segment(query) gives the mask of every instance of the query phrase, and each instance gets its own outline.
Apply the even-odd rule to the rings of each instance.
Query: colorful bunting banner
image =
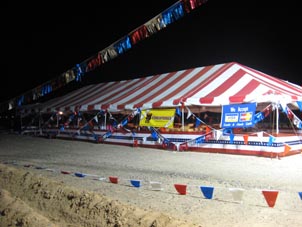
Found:
[[[180,0],[144,24],[135,29],[131,32],[97,53],[97,54],[76,65],[72,68],[63,73],[56,78],[36,87],[25,93],[8,101],[7,103],[3,103],[3,109],[7,108],[12,109],[17,106],[20,106],[31,103],[39,98],[60,88],[75,80],[77,82],[81,82],[84,75],[89,72],[131,49],[134,45],[152,35],[165,28],[169,25],[180,19],[193,10],[207,2],[207,0]]]
[[[37,166],[30,164],[24,164],[23,167],[29,168],[31,167],[36,169],[62,173],[63,174],[70,175],[72,174],[77,177],[82,178],[90,176],[95,180],[106,181],[107,177],[99,177],[98,175],[79,172],[74,172],[63,170],[59,171],[54,169],[48,168],[41,166]],[[268,206],[272,208],[275,206],[276,202],[279,192],[279,190],[274,190],[268,189],[270,190],[261,190],[261,191]],[[242,203],[243,201],[243,195],[246,190],[242,188],[229,188],[229,192],[230,192],[234,201]],[[203,194],[204,198],[209,199],[213,199],[214,190],[214,186],[207,186],[201,185],[203,186],[198,186]],[[178,184],[174,184],[174,187],[179,195],[188,195],[187,189],[189,185],[176,183]],[[158,191],[164,190],[163,189],[161,182],[154,181],[150,181],[149,184],[151,190]],[[142,180],[134,179],[127,179],[133,187],[137,188],[141,187]],[[119,180],[118,176],[109,176],[108,178],[110,183],[118,184]],[[18,163],[14,162],[5,162],[4,164],[18,165]],[[300,200],[302,200],[302,192],[299,190],[298,195]],[[259,188],[254,190],[259,191]],[[195,187],[197,185],[190,185]],[[127,180],[125,179],[121,179],[121,180]]]

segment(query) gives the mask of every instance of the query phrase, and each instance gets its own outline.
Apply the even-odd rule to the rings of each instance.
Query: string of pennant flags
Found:
[[[123,130],[127,133],[131,133],[133,137],[133,140],[135,140],[135,132],[125,127],[134,117],[142,113],[142,111],[138,108],[125,117],[120,122],[114,118],[112,114],[108,111],[101,110],[94,116],[78,129],[76,133],[72,132],[75,135],[79,135],[88,131],[93,135],[94,139],[98,142],[102,142],[113,135],[117,130]],[[175,149],[179,151],[183,151],[187,150],[189,145],[201,144],[207,141],[209,137],[208,136],[215,134],[215,137],[218,142],[221,137],[224,136],[224,138],[229,137],[229,143],[233,144],[237,141],[234,141],[235,135],[232,129],[227,128],[221,129],[216,129],[212,127],[202,120],[192,112],[188,106],[184,106],[187,110],[187,119],[193,116],[195,117],[195,128],[202,124],[206,125],[206,129],[205,133],[198,137],[181,143],[177,143],[173,142],[166,138],[161,134],[160,130],[154,127],[149,126],[150,134],[153,139],[158,142],[162,144],[163,148],[170,148]],[[101,135],[94,133],[94,124],[98,122],[98,116],[104,116],[107,112],[109,115],[110,123],[110,127],[108,131]],[[293,125],[295,125],[298,129],[302,129],[302,122],[287,105],[280,104],[282,110],[286,115]],[[267,117],[277,106],[270,104],[262,110],[255,114],[253,119],[255,124],[261,121]],[[276,137],[264,131],[256,132],[256,134],[263,145],[272,146],[276,139]],[[68,119],[64,124],[60,126],[59,130],[64,131],[67,126],[72,122],[75,116],[80,116],[82,112],[76,112],[71,114]],[[256,135],[253,131],[252,133],[243,135],[244,144],[248,144],[250,135]],[[291,148],[288,144],[284,143],[284,151],[286,155],[291,149]],[[181,115],[180,107],[176,107],[176,114]],[[55,119],[53,114],[48,121],[46,121],[45,125],[50,121]],[[266,142],[264,139],[264,135],[268,136],[268,140]]]
[[[8,110],[15,108],[13,107],[29,104],[50,93],[63,87],[73,81],[80,82],[82,81],[82,77],[87,73],[103,65],[129,50],[138,43],[142,41],[164,29],[171,24],[177,21],[197,8],[207,2],[207,0],[179,0],[171,6],[142,25],[138,27],[96,54],[69,69],[57,77],[42,84],[23,94],[8,101]]]
[[[135,188],[139,188],[156,191],[164,191],[167,185],[163,185],[161,181],[148,181],[137,179],[131,179],[121,178],[117,176],[108,176],[106,177],[95,174],[84,173],[79,171],[80,172],[75,172],[66,170],[62,170],[32,165],[34,164],[19,164],[15,161],[11,162],[7,161],[2,164],[14,165],[18,165],[27,168],[33,168],[39,170],[43,170],[61,174],[74,176],[80,178],[88,178],[99,181],[115,184],[125,185],[126,184]],[[243,203],[244,201],[244,195],[247,191],[252,189],[248,189],[237,187],[232,187],[228,188],[222,187],[218,187],[211,185],[195,185],[178,183],[174,183],[172,186],[178,195],[190,195],[188,188],[198,188],[203,198],[210,200],[215,199],[215,191],[222,189],[227,189],[230,193],[232,197],[234,202]],[[262,194],[267,206],[271,208],[275,207],[279,193],[282,193],[282,191],[278,189],[253,189],[258,192]],[[296,192],[298,198],[302,201],[302,191]],[[222,200],[225,202],[227,200]]]

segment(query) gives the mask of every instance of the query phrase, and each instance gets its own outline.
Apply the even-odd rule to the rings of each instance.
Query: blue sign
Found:
[[[237,104],[227,105],[223,106],[222,110],[221,121],[222,128],[245,128],[254,126],[254,124],[253,120],[256,109],[256,103],[249,103],[247,104]]]

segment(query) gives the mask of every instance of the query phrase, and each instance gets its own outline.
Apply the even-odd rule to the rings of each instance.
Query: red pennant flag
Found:
[[[248,143],[248,139],[249,135],[245,134],[246,135],[243,135],[244,140],[244,144],[247,145]]]
[[[178,193],[182,195],[186,195],[186,193],[187,185],[181,184],[174,184],[174,186]]]
[[[109,179],[111,183],[117,184],[118,182],[118,177],[110,176],[109,175]]]
[[[207,126],[206,127],[206,134],[207,134],[211,132],[211,128]]]
[[[61,173],[64,174],[71,174],[71,172],[70,171],[66,171],[62,170]]]
[[[276,200],[278,195],[278,191],[274,190],[263,190],[262,192],[269,207],[274,207],[275,205]]]

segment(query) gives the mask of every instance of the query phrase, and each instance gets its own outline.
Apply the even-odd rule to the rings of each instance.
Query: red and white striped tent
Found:
[[[297,101],[302,101],[302,87],[284,80],[271,76],[235,62],[227,63],[194,68],[145,77],[128,80],[108,82],[91,85],[86,86],[65,95],[35,106],[35,110],[43,112],[48,112],[73,110],[83,111],[98,110],[105,109],[113,112],[116,111],[133,110],[137,108],[143,109],[173,107],[179,106],[183,104],[187,106],[206,106],[207,108],[218,107],[229,104],[256,102],[257,104],[266,103],[274,103],[293,104]]]

